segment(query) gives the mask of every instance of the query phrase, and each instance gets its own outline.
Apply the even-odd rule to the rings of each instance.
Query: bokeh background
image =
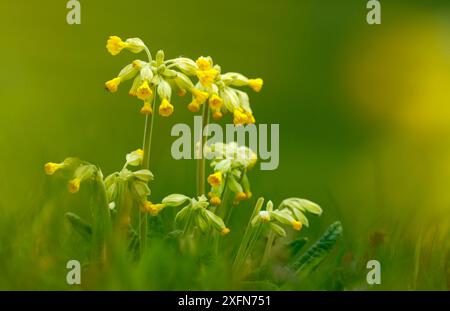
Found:
[[[193,58],[210,55],[226,71],[237,71],[251,77],[262,77],[265,82],[262,92],[250,96],[257,123],[280,123],[280,165],[276,171],[252,171],[250,175],[254,197],[263,196],[277,203],[286,197],[297,196],[310,199],[323,207],[325,213],[303,232],[314,239],[332,222],[339,219],[345,228],[340,250],[334,255],[343,258],[337,266],[332,259],[300,289],[430,289],[449,290],[450,284],[450,3],[446,1],[382,1],[382,25],[371,26],[366,23],[366,1],[279,0],[275,1],[105,1],[81,1],[81,25],[67,25],[66,0],[30,2],[5,0],[0,2],[0,147],[0,289],[46,289],[65,288],[65,267],[59,264],[56,248],[43,251],[37,246],[44,238],[33,229],[43,220],[42,212],[52,201],[52,215],[79,208],[87,198],[63,195],[42,171],[44,163],[75,156],[99,165],[105,175],[122,168],[125,154],[141,146],[144,120],[139,113],[140,101],[127,95],[129,87],[122,87],[117,94],[107,94],[102,85],[135,57],[128,52],[112,57],[105,49],[106,39],[111,35],[142,38],[153,52],[163,48],[168,59],[181,55]],[[192,115],[186,108],[186,97],[175,100],[175,114],[169,118],[157,118],[151,168],[156,178],[151,186],[153,200],[157,201],[170,193],[195,194],[195,163],[187,160],[175,161],[170,154],[172,124],[180,122],[193,123]],[[204,288],[176,275],[158,279],[160,271],[146,270],[147,276],[136,281],[125,271],[114,273],[102,288],[127,289],[147,289]],[[365,282],[367,259],[378,259],[382,266],[382,285],[369,287]],[[61,242],[61,232],[56,228],[64,221],[63,216],[45,220],[47,237]],[[243,207],[236,215],[235,224],[246,222],[251,209]],[[181,262],[178,269],[166,262],[167,271],[184,271]],[[208,283],[211,288],[227,286]]]

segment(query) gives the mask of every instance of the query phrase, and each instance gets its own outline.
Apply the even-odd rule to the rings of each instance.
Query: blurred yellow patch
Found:
[[[439,21],[421,13],[412,14],[405,13],[405,20],[390,24],[386,23],[376,31],[365,34],[365,40],[360,42],[345,53],[346,57],[343,80],[352,102],[352,109],[369,120],[386,125],[391,125],[413,133],[435,133],[439,131],[450,129],[450,41],[447,29]]]

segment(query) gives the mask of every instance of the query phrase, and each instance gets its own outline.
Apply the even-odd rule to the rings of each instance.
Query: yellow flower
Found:
[[[293,228],[298,231],[300,231],[302,227],[302,226],[301,222],[297,221],[293,221],[292,224]]]
[[[196,61],[197,67],[198,65],[199,70],[209,70],[211,68],[212,64],[211,58],[207,57],[200,56]]]
[[[248,191],[244,194],[246,194],[246,199],[250,199],[252,196],[252,192]]]
[[[46,175],[52,175],[59,169],[64,165],[58,163],[48,162],[50,163],[46,163],[44,167]]]
[[[179,89],[178,92],[178,96],[182,97],[186,95],[186,90],[184,89]]]
[[[173,112],[174,108],[169,102],[166,98],[164,98],[161,103],[159,107],[159,114],[162,116],[166,117],[170,116]]]
[[[143,106],[142,107],[140,111],[141,114],[148,115],[152,113],[152,109],[151,104],[147,101],[145,101]]]
[[[209,99],[209,105],[212,109],[217,110],[219,110],[221,107],[223,103],[222,97],[221,99],[217,94],[213,94]]]
[[[216,120],[216,121],[221,119],[223,115],[220,111],[214,111],[212,117],[213,115],[213,119]]]
[[[199,104],[201,104],[206,101],[206,100],[209,96],[210,95],[206,92],[198,90],[200,89],[193,88],[192,87],[191,92],[194,96],[196,100],[197,100]]]
[[[148,212],[153,216],[157,216],[161,210],[165,208],[165,204],[154,204],[147,200],[142,203],[142,208],[143,210]]]
[[[145,81],[137,88],[137,92],[136,94],[139,99],[144,100],[145,100],[151,97],[153,92],[152,91],[149,86],[147,81]]]
[[[118,77],[115,78],[106,82],[105,84],[105,88],[109,91],[113,93],[114,92],[116,92],[121,81],[122,80]]]
[[[109,53],[113,55],[116,55],[121,52],[122,49],[126,46],[125,42],[122,41],[120,37],[116,36],[110,36],[108,40],[107,39],[107,43],[106,47]]]
[[[224,227],[221,231],[221,235],[223,235],[223,236],[228,234],[230,231],[230,229],[226,227]]]
[[[132,64],[133,68],[139,69],[140,70],[142,68],[141,63],[142,62],[138,60],[134,60],[133,62],[132,60]]]
[[[200,105],[198,101],[194,99],[191,103],[187,106],[190,111],[195,113],[199,111],[200,109]]]
[[[222,180],[222,174],[219,170],[218,172],[212,174],[208,176],[207,180],[210,185],[213,186],[219,186],[221,184]]]
[[[196,73],[199,80],[201,84],[205,87],[210,87],[215,80],[218,74],[219,74],[218,70],[214,69],[211,69],[207,70],[198,70]]]
[[[210,204],[214,206],[217,206],[221,204],[221,199],[219,197],[215,196],[213,196],[210,200]]]
[[[68,184],[68,191],[71,193],[75,193],[79,191],[81,180],[79,178],[75,178],[71,180],[70,180]]]
[[[206,87],[210,87],[220,72],[216,69],[212,68],[212,61],[210,57],[199,57],[196,62],[198,69],[196,72],[198,78],[201,84]]]
[[[247,197],[247,196],[244,192],[239,192],[236,194],[235,201],[238,202],[245,200]]]
[[[247,111],[248,112],[245,112],[247,119],[247,123],[249,124],[253,124],[255,123],[255,119],[252,113]]]
[[[247,115],[239,110],[240,109],[235,109],[233,112],[234,117],[233,119],[233,123],[236,125],[241,125],[246,123],[248,118],[247,119]]]
[[[261,89],[263,85],[263,80],[260,78],[256,78],[258,79],[249,79],[248,82],[248,86],[254,90],[255,92],[259,92]]]
[[[135,150],[135,154],[136,153],[140,156],[142,157],[144,153],[142,149],[138,148],[140,149]]]

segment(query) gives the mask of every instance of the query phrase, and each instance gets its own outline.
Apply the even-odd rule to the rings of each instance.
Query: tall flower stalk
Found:
[[[143,147],[143,153],[142,168],[145,169],[150,170],[150,166],[151,146],[152,142],[153,130],[155,119],[155,114],[152,113],[151,115],[147,114],[145,120],[144,132]],[[141,254],[145,251],[147,232],[148,221],[147,212],[141,210],[139,220],[139,234],[140,248]],[[156,104],[156,96],[153,98],[152,111],[154,111]],[[154,91],[156,93],[156,87]],[[149,57],[151,57],[149,53]]]
[[[204,153],[206,137],[202,130],[202,134],[198,143],[199,153],[199,158],[197,161],[197,195],[200,196],[205,194],[205,172],[206,168],[205,161],[205,157]],[[203,109],[202,118],[202,126],[205,128],[209,123],[210,113],[208,105],[204,105]]]

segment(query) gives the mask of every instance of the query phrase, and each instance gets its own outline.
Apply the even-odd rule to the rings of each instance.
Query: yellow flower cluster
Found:
[[[206,103],[209,105],[213,119],[218,120],[222,118],[225,113],[233,113],[233,122],[238,125],[255,123],[255,119],[249,103],[248,95],[244,92],[235,88],[246,85],[258,93],[264,84],[261,78],[251,79],[237,73],[231,73],[221,74],[221,67],[214,64],[212,58],[201,56],[195,61],[185,57],[164,60],[164,52],[159,50],[154,61],[147,46],[138,38],[130,38],[123,41],[119,36],[110,36],[106,46],[111,55],[118,55],[124,48],[134,53],[145,51],[148,57],[148,61],[136,60],[122,69],[118,75],[105,83],[105,87],[108,91],[113,93],[117,91],[121,83],[130,79],[134,79],[129,94],[143,101],[143,105],[140,110],[142,114],[147,115],[152,114],[154,109],[154,102],[157,96],[161,99],[158,111],[161,116],[168,117],[174,112],[174,106],[170,103],[172,88],[176,87],[178,95],[183,96],[189,91],[192,95],[192,99],[186,107],[193,113],[199,112],[202,105]],[[190,77],[196,77],[198,81],[195,86]]]
[[[219,70],[216,70],[218,69],[212,67],[212,59],[209,57],[199,57],[196,61],[197,67],[198,65],[198,69],[196,72],[197,78],[198,76],[199,81],[203,87],[207,88],[211,87],[213,83],[216,79],[219,74]]]
[[[58,170],[63,170],[72,172],[72,177],[67,184],[67,188],[70,193],[75,193],[79,191],[82,182],[94,176],[99,175],[97,167],[91,164],[83,163],[78,159],[74,158],[66,158],[62,163],[49,162],[44,165],[44,170],[46,174],[50,176],[55,174]]]
[[[188,104],[188,109],[194,113],[200,111],[200,106],[207,101],[212,112],[212,116],[214,120],[219,120],[228,112],[233,114],[233,121],[235,125],[251,124],[256,122],[250,107],[248,95],[244,92],[233,87],[245,86],[246,85],[258,93],[263,85],[263,80],[259,78],[254,79],[250,79],[238,73],[231,73],[221,74],[221,68],[213,63],[211,57],[205,57],[201,56],[195,62],[182,58],[175,59],[173,64],[186,74],[191,76],[195,75],[199,81],[195,87],[196,91],[192,92],[193,96],[191,103]]]
[[[127,80],[134,79],[129,94],[143,101],[143,104],[140,110],[141,114],[145,115],[149,115],[153,113],[153,108],[152,100],[155,101],[157,96],[161,99],[158,111],[161,116],[168,117],[173,113],[174,107],[170,102],[172,92],[172,88],[171,84],[177,84],[173,81],[180,73],[166,67],[167,63],[164,60],[164,55],[163,51],[158,51],[156,60],[153,60],[148,49],[142,41],[137,38],[133,38],[122,41],[118,36],[111,36],[108,40],[106,47],[109,52],[113,55],[120,53],[123,49],[127,49],[134,53],[138,53],[145,50],[149,58],[148,62],[140,60],[135,60],[130,64],[126,66],[119,72],[118,76],[106,82],[105,87],[108,91],[113,93],[117,91],[120,84]],[[189,80],[185,75],[185,79]]]

